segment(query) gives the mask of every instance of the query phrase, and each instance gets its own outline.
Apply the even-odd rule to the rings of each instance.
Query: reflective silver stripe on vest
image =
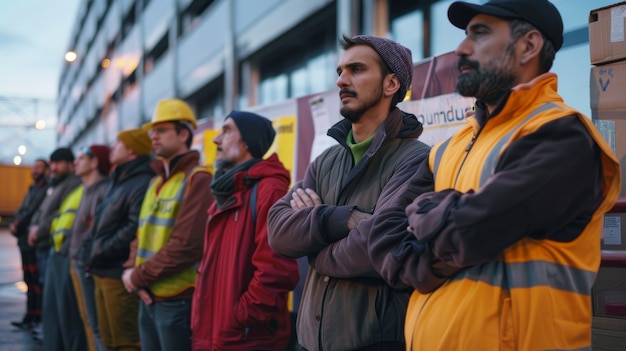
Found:
[[[435,179],[436,181],[437,172],[444,152],[452,138],[453,137],[450,137],[440,145],[440,146],[437,150],[434,157],[433,174],[433,179]]]
[[[137,251],[137,256],[144,258],[147,260],[155,254],[155,252],[146,249],[142,249],[138,248]]]
[[[173,226],[175,222],[175,218],[161,218],[153,216],[149,216],[149,217],[140,220],[139,223],[139,227],[143,226],[144,225],[146,221],[150,224],[156,226],[162,226],[169,227]]]
[[[67,236],[71,235],[72,231],[72,229],[62,229],[57,231],[53,234],[54,236],[62,234],[67,237]]]
[[[540,286],[546,286],[558,290],[566,291],[582,295],[590,295],[592,286],[596,276],[595,272],[580,269],[548,261],[537,260],[535,261],[507,263],[501,261],[493,262],[467,269],[454,276],[453,280],[464,280],[479,281],[496,287],[500,287],[507,290],[517,288],[530,288]]]
[[[139,219],[138,227],[142,227],[146,221],[150,224],[158,226],[172,227],[175,222],[175,218],[160,218],[149,214],[147,218]],[[166,199],[160,199],[169,201],[172,200],[176,201],[182,204],[182,201],[188,182],[189,177],[195,172],[192,171],[183,181],[182,185],[177,192],[172,198]],[[156,203],[152,205],[158,207],[159,199],[157,194]]]
[[[537,108],[526,117],[514,128],[501,138],[491,150],[489,154],[483,163],[483,167],[480,178],[479,187],[482,187],[494,173],[497,161],[503,146],[509,142],[512,135],[528,121],[540,113],[553,108],[560,108],[559,106],[551,102],[549,102]]]

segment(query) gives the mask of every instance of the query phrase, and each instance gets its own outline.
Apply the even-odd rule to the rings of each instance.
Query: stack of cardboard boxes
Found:
[[[590,98],[592,118],[613,149],[622,167],[622,185],[621,198],[626,197],[626,28],[626,2],[622,2],[591,11],[589,19],[589,35],[590,57],[592,66],[590,77]],[[626,227],[626,213],[615,212],[605,215],[602,247],[603,251],[603,261],[592,293],[594,308],[592,335],[593,350],[626,350]]]

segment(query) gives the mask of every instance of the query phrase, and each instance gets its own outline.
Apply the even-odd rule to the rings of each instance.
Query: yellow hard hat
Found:
[[[157,105],[154,111],[151,122],[147,123],[142,126],[143,129],[147,129],[151,128],[153,124],[157,123],[174,121],[187,122],[193,126],[193,130],[197,128],[197,124],[194,112],[192,110],[187,103],[180,99],[173,98],[171,99],[165,99],[158,101]]]

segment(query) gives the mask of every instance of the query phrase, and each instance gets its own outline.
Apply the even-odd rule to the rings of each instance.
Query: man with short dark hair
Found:
[[[74,155],[71,149],[62,147],[55,150],[50,156],[49,162],[51,174],[48,187],[45,198],[34,215],[30,224],[28,238],[28,245],[36,249],[37,263],[37,268],[42,291],[42,297],[45,290],[45,278],[47,273],[48,259],[51,248],[51,227],[53,219],[58,215],[58,211],[62,202],[69,193],[79,186],[81,182],[80,178],[74,175]],[[42,331],[40,326],[33,329],[37,339],[41,337]],[[42,319],[44,313],[42,305]]]
[[[41,323],[41,289],[36,262],[36,252],[34,248],[28,245],[28,228],[32,218],[45,197],[48,185],[47,180],[50,170],[47,161],[41,159],[37,159],[32,166],[31,173],[34,182],[30,187],[20,207],[9,225],[10,232],[17,237],[22,260],[23,280],[27,287],[27,305],[25,317],[20,321],[14,321],[10,323],[15,326],[20,328],[29,330],[35,325]]]
[[[491,0],[482,5],[460,2],[452,2],[447,13],[451,23],[467,33],[456,50],[460,72],[457,84],[458,93],[477,98],[475,116],[450,138],[434,146],[429,159],[391,201],[410,205],[403,212],[394,207],[386,214],[386,221],[374,221],[372,227],[382,233],[368,243],[371,258],[381,275],[394,286],[416,288],[409,303],[405,331],[409,350],[588,350],[591,346],[591,291],[601,260],[600,248],[604,213],[611,208],[620,192],[620,167],[612,151],[589,119],[564,103],[557,91],[557,75],[549,72],[555,53],[563,45],[563,23],[557,8],[547,0]]]
[[[76,247],[80,245],[84,234],[91,224],[93,215],[93,210],[102,193],[110,167],[108,146],[95,144],[80,149],[74,162],[74,174],[80,178],[82,183],[71,191],[63,200],[51,225],[51,236],[52,246],[50,250],[43,304],[46,311],[43,317],[43,330],[45,337],[44,350],[85,350],[89,347],[95,351],[95,345],[90,337],[92,343],[88,343],[87,335],[93,336],[93,331],[84,314],[84,302],[81,294],[76,293],[72,279],[70,255],[75,254]]]
[[[401,111],[395,105],[404,99],[412,78],[412,59],[410,50],[389,39],[366,35],[360,35],[350,38],[344,37],[342,43],[344,50],[337,67],[339,93],[341,101],[340,114],[346,118],[334,125],[327,133],[339,143],[326,150],[309,165],[303,181],[296,184],[290,192],[273,206],[269,213],[268,236],[271,247],[279,253],[289,257],[308,256],[311,267],[308,273],[298,314],[297,329],[298,342],[305,350],[405,350],[403,334],[404,317],[409,294],[394,290],[385,283],[371,265],[367,253],[367,241],[371,233],[362,229],[361,224],[377,218],[379,207],[384,206],[386,199],[416,171],[419,164],[428,155],[429,147],[416,139],[422,133],[422,126],[413,115]]]

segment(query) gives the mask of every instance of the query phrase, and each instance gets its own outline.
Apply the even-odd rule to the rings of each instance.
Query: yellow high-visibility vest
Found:
[[[203,167],[196,167],[186,178],[184,172],[178,172],[171,176],[163,185],[157,194],[157,190],[163,181],[162,177],[156,177],[149,186],[143,201],[139,216],[137,256],[135,262],[135,267],[147,261],[162,248],[169,239],[181,205],[189,179],[195,172],[207,172]],[[195,286],[197,275],[197,264],[185,269],[179,273],[153,283],[148,287],[155,296],[162,297],[169,297],[177,295],[187,289]]]
[[[55,252],[59,252],[64,241],[71,233],[78,208],[79,208],[84,190],[84,186],[80,184],[67,195],[63,201],[59,209],[59,213],[53,220],[51,224],[51,235]]]

